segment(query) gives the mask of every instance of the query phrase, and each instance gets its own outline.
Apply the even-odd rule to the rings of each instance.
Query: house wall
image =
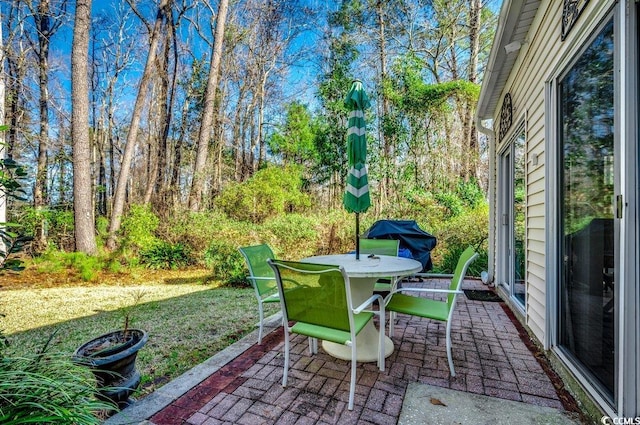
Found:
[[[547,292],[546,271],[546,243],[545,230],[549,223],[545,201],[546,192],[545,167],[547,160],[545,149],[545,96],[546,83],[556,77],[561,67],[566,67],[568,55],[575,55],[575,50],[589,35],[589,29],[579,27],[582,22],[590,22],[594,25],[599,21],[598,16],[603,14],[610,5],[605,2],[589,2],[566,40],[561,41],[562,0],[549,0],[541,2],[524,43],[518,53],[518,57],[501,97],[509,93],[512,99],[513,123],[509,132],[502,140],[496,140],[495,156],[493,164],[498,164],[501,152],[520,123],[525,119],[526,139],[525,157],[526,165],[526,271],[527,293],[525,316],[525,323],[540,341],[545,341],[546,301]],[[499,193],[495,193],[493,200],[496,216],[492,218],[495,224],[495,228],[499,230],[499,221],[500,211],[497,204]],[[500,104],[494,115],[495,133],[498,134],[500,122]],[[495,259],[494,269],[498,271],[500,247],[494,245]],[[533,160],[533,156],[537,154],[537,166]],[[495,237],[496,245],[500,240]]]
[[[542,3],[524,44],[518,53],[519,57],[502,95],[511,93],[513,112],[513,123],[510,131],[502,141],[498,141],[496,152],[500,153],[521,120],[525,120],[526,138],[525,158],[526,166],[526,270],[527,293],[525,319],[527,325],[540,341],[544,341],[546,296],[545,271],[545,184],[544,94],[546,70],[553,68],[558,56],[550,46],[557,46],[560,42],[560,21],[562,1],[547,1]],[[538,154],[537,165],[533,165],[532,154]],[[499,126],[499,110],[494,121]]]
[[[574,382],[568,386],[585,395],[584,403],[592,402],[596,412],[601,411],[612,417],[639,418],[640,394],[640,320],[636,310],[640,304],[640,267],[637,254],[640,235],[638,189],[640,180],[637,100],[640,81],[638,70],[638,35],[640,31],[640,7],[632,1],[590,1],[565,40],[561,40],[563,0],[543,0],[539,2],[511,0],[501,13],[501,21],[491,56],[501,61],[491,60],[487,70],[488,80],[497,86],[483,85],[478,118],[487,119],[491,107],[494,125],[493,134],[486,132],[492,139],[490,159],[490,224],[490,256],[496,284],[504,280],[499,269],[502,253],[500,243],[501,212],[499,202],[504,182],[497,181],[501,154],[524,120],[526,132],[526,250],[527,305],[522,319],[530,330],[549,351],[565,382]],[[586,376],[580,365],[559,346],[559,323],[557,270],[562,252],[558,246],[561,240],[557,232],[559,207],[555,204],[558,196],[559,164],[556,93],[558,82],[606,21],[613,16],[615,21],[616,135],[620,196],[625,197],[617,231],[616,296],[616,383],[613,400]],[[510,131],[498,141],[502,100],[508,92],[512,98],[513,121]],[[522,36],[513,28],[526,21],[527,34],[513,66],[512,57],[504,58],[503,46]],[[503,71],[510,74],[503,89]],[[528,9],[530,5],[536,15],[532,22]],[[496,92],[500,92],[498,105],[494,106]]]

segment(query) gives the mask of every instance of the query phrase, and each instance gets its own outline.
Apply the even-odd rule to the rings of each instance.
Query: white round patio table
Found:
[[[373,294],[375,284],[378,279],[388,277],[400,277],[414,274],[422,270],[422,264],[415,260],[401,257],[381,255],[371,258],[361,253],[359,261],[355,257],[355,253],[347,254],[326,255],[310,257],[301,260],[302,262],[342,266],[349,278],[353,305],[358,306]],[[357,360],[361,362],[370,362],[377,361],[379,334],[371,320],[356,337]],[[325,351],[334,357],[346,360],[351,360],[351,351],[350,347],[328,341],[323,341],[322,346]],[[385,335],[385,358],[392,354],[394,348],[392,340]],[[382,329],[384,333],[384,324],[381,324]]]

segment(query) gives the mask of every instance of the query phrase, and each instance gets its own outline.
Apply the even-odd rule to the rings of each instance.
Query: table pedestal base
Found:
[[[379,334],[373,322],[369,322],[358,335],[356,339],[356,358],[358,362],[374,362],[378,360],[378,350]],[[325,351],[334,357],[345,360],[351,360],[351,347],[327,341],[322,341],[322,346]],[[385,358],[392,354],[394,348],[392,340],[385,335],[385,347],[384,356]]]

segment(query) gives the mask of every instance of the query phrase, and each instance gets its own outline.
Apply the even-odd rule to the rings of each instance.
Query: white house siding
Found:
[[[540,341],[544,341],[546,298],[545,263],[545,230],[546,226],[545,201],[545,84],[549,71],[554,68],[559,59],[560,32],[559,28],[562,14],[562,0],[542,2],[524,44],[518,53],[520,55],[502,95],[511,93],[513,109],[513,129],[526,117],[526,147],[525,151],[526,171],[526,277],[527,287],[526,324]],[[532,158],[533,154],[537,154],[537,165],[533,165]],[[494,121],[499,126],[499,109]],[[495,151],[500,152],[503,142]]]
[[[557,297],[555,293],[560,283],[553,281],[559,259],[556,245],[558,236],[547,230],[557,224],[553,214],[557,206],[545,204],[545,200],[553,200],[557,193],[557,151],[555,102],[545,96],[554,95],[555,86],[563,71],[568,68],[613,11],[617,21],[616,48],[620,58],[622,71],[619,75],[623,102],[627,99],[623,94],[635,101],[637,97],[636,74],[636,39],[640,20],[636,15],[639,9],[631,1],[621,2],[611,0],[589,1],[565,40],[561,41],[561,27],[563,0],[542,0],[537,4],[537,13],[533,22],[526,20],[526,12],[518,8],[523,4],[528,5],[532,0],[505,0],[501,14],[501,19],[487,72],[488,78],[482,88],[477,119],[482,120],[492,117],[494,122],[495,148],[491,160],[494,180],[502,149],[522,120],[526,118],[526,259],[527,306],[525,320],[532,333],[551,348],[558,344],[555,330],[558,326]],[[638,340],[638,318],[628,311],[637,311],[637,266],[632,270],[624,261],[627,255],[632,263],[637,257],[637,232],[634,240],[621,247],[621,285],[624,289],[625,276],[631,269],[632,278],[626,282],[631,285],[631,297],[620,296],[619,342],[616,348],[619,362],[617,374],[617,394],[612,406],[596,386],[591,385],[571,359],[565,357],[560,350],[556,352],[604,412],[611,416],[637,417],[640,403]],[[502,278],[497,268],[501,251],[498,235],[501,212],[498,203],[502,181],[494,181],[491,202],[494,224],[492,251],[497,283]],[[630,129],[631,134],[620,135],[623,146],[637,143],[637,121],[634,109],[626,114],[624,102],[615,120],[621,120],[623,129]],[[502,101],[506,93],[510,93],[513,107],[513,122],[510,133],[501,142],[498,134]],[[513,25],[525,25],[529,28],[515,63],[510,55],[505,58],[504,46],[514,40],[522,41],[513,30]],[[634,159],[628,163],[626,178],[637,177],[637,157],[632,155]],[[631,192],[637,194],[637,180],[630,180]],[[537,155],[537,165],[533,164],[533,154]],[[632,229],[637,230],[637,219]],[[627,63],[629,56],[633,65]],[[635,219],[629,215],[627,221]],[[514,17],[523,18],[519,22]],[[625,254],[627,248],[631,254]]]

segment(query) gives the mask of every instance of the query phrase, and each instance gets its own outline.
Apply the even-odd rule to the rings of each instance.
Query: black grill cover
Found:
[[[376,239],[396,239],[400,241],[400,249],[408,249],[411,253],[412,258],[422,263],[423,267],[422,273],[432,269],[432,262],[430,256],[430,252],[436,245],[437,241],[436,237],[421,229],[414,220],[378,220],[361,236],[365,238]]]

